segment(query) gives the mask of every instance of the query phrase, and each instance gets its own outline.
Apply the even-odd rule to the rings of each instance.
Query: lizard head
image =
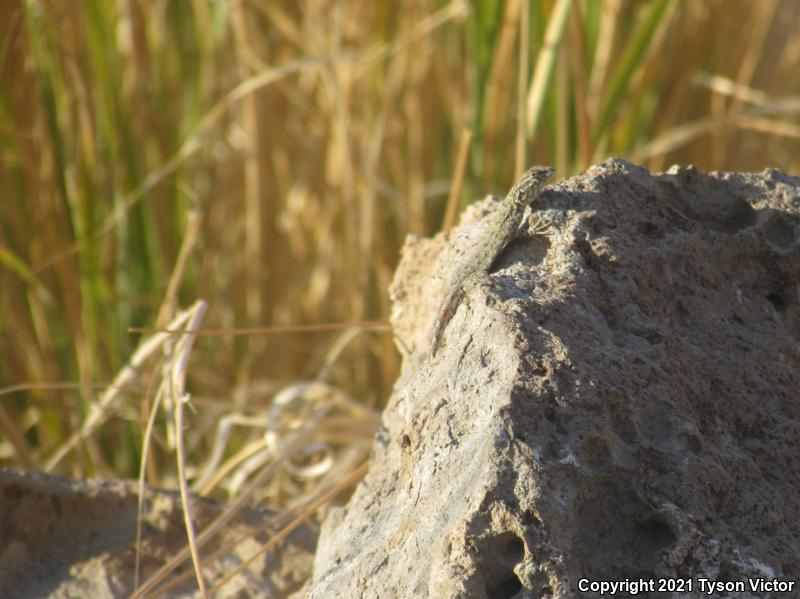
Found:
[[[542,166],[533,166],[526,171],[518,182],[514,186],[509,193],[511,201],[516,205],[522,206],[532,201],[544,185],[553,175],[555,171],[552,167]]]

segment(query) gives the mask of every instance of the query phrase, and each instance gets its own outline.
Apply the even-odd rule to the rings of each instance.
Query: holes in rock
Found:
[[[644,222],[639,224],[637,228],[639,233],[644,236],[650,239],[657,240],[663,238],[663,233],[660,228],[653,223],[649,222]]]
[[[786,304],[783,298],[779,294],[775,293],[771,293],[766,296],[766,298],[777,312],[783,312],[786,308]]]
[[[595,258],[595,253],[589,241],[585,238],[575,239],[574,247],[583,260],[588,270],[596,271],[598,270]]]
[[[591,437],[582,443],[579,451],[581,460],[583,464],[591,468],[602,468],[607,465],[611,460],[610,451],[606,442],[602,438],[596,437]]]
[[[523,561],[525,554],[525,547],[523,541],[513,532],[508,531],[491,538],[481,540],[477,558],[479,562],[478,566],[485,584],[486,596],[490,599],[511,599],[524,587],[515,572],[515,568]]]
[[[660,556],[678,539],[666,519],[638,496],[630,479],[623,476],[588,480],[578,506],[576,526],[578,532],[574,548],[575,566],[589,578],[637,576],[641,573],[657,571]]]
[[[709,229],[720,233],[733,234],[741,230],[755,226],[757,222],[757,213],[745,198],[735,194],[743,192],[725,182],[716,180],[709,175],[697,172],[691,173],[685,171],[677,175],[667,175],[660,177],[662,196],[666,203],[688,218],[700,223]]]
[[[506,580],[499,581],[496,586],[487,588],[487,597],[490,599],[510,599],[516,595],[522,588],[522,584],[513,572],[512,572]]]
[[[721,210],[722,214],[710,214],[711,218],[708,223],[709,228],[716,229],[721,232],[734,234],[740,230],[754,226],[756,223],[756,212],[748,202],[739,198],[737,198]]]
[[[660,517],[656,515],[645,520],[637,525],[641,547],[657,551],[674,543],[677,539],[670,526]]]
[[[795,232],[795,228],[792,223],[787,221],[785,217],[777,213],[772,213],[765,219],[760,228],[769,243],[782,249],[787,249],[793,245],[797,240],[797,236]]]
[[[535,358],[531,358],[528,363],[530,368],[531,372],[534,376],[543,377],[547,375],[547,369],[544,364],[541,360]]]
[[[554,595],[548,575],[543,570],[538,570],[533,576],[530,582],[530,589],[528,589],[530,594],[523,596],[527,597],[529,596],[539,598],[539,599],[551,597]]]
[[[693,454],[698,455],[702,450],[702,440],[694,434],[682,433],[678,437],[678,444],[681,449],[687,449]]]
[[[792,336],[800,340],[800,303],[796,302],[795,295],[794,284],[786,280],[790,277],[781,277],[781,281],[777,283],[773,289],[778,288],[765,296],[765,298],[772,306],[781,323]]]
[[[538,516],[531,510],[527,510],[523,516],[523,524],[527,527],[540,527],[542,523]]]
[[[644,332],[641,336],[651,345],[660,345],[664,343],[664,336],[656,330]]]

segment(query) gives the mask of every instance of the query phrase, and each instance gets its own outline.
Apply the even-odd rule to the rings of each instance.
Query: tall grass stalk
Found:
[[[0,387],[0,464],[38,469],[58,458],[57,470],[78,475],[133,476],[138,470],[151,392],[158,385],[163,357],[154,354],[141,364],[135,382],[118,389],[101,426],[91,427],[104,396],[96,385],[109,384],[130,360],[143,340],[130,326],[162,326],[199,297],[208,301],[207,327],[277,327],[386,320],[390,310],[386,291],[406,233],[432,234],[443,224],[451,179],[461,185],[460,204],[509,187],[523,163],[555,163],[564,177],[608,155],[630,156],[656,169],[677,161],[708,169],[752,170],[772,166],[797,171],[800,38],[794,23],[797,0],[754,3],[744,0],[531,0],[388,3],[250,0],[211,2],[7,0],[0,5]],[[199,337],[187,373],[196,413],[186,413],[186,477],[196,477],[219,434],[217,423],[230,414],[259,420],[286,384],[320,379],[375,408],[386,400],[399,369],[391,335],[381,332],[321,331],[253,338]],[[367,443],[374,421],[349,413],[319,430],[336,448]],[[150,481],[173,484],[177,474],[159,414],[146,471]],[[286,475],[270,479],[265,494],[283,504],[314,486]],[[236,429],[226,455],[234,455],[264,431]],[[458,138],[470,130],[469,152],[458,158]]]

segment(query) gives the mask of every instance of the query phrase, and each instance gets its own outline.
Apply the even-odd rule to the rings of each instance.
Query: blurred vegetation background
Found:
[[[142,363],[79,443],[64,448],[146,336],[129,332],[129,326],[164,327],[178,310],[203,297],[209,304],[203,328],[266,327],[387,320],[390,309],[387,289],[406,234],[431,235],[441,228],[460,146],[467,149],[460,206],[491,192],[504,193],[527,163],[553,164],[563,178],[613,154],[659,170],[678,162],[709,170],[798,170],[800,131],[800,0],[526,0],[361,2],[353,0],[4,0],[0,8],[0,464],[84,476],[136,476],[144,432],[164,358],[156,356]],[[186,371],[193,405],[186,428],[189,476],[196,479],[216,447],[227,458],[264,433],[257,425],[287,386],[313,380],[364,407],[326,416],[325,451],[369,446],[377,410],[387,398],[400,366],[389,331],[354,329],[273,335],[200,337]],[[171,442],[157,431],[146,467],[151,482],[170,485],[176,476]],[[290,474],[277,478],[267,495],[280,504],[315,483]],[[257,423],[221,436],[219,423],[233,417]],[[168,417],[159,414],[155,430],[162,431]],[[307,459],[321,461],[318,443]]]

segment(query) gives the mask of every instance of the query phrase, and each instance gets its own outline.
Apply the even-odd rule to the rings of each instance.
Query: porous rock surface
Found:
[[[324,524],[306,597],[350,597],[581,597],[579,581],[674,578],[694,580],[693,591],[675,596],[703,596],[697,581],[800,580],[800,180],[771,169],[760,174],[712,173],[676,167],[660,175],[615,158],[546,188],[534,205],[521,236],[498,257],[484,286],[471,290],[451,320],[435,358],[428,351],[435,312],[457,260],[482,232],[482,216],[494,206],[492,198],[471,207],[449,239],[408,239],[391,291],[394,302],[393,324],[405,364],[376,439],[370,471],[346,507],[333,511]],[[726,596],[768,596],[751,590]]]
[[[136,481],[71,480],[35,473],[21,473],[0,469],[0,595],[3,599],[62,598],[104,599],[130,596],[134,589],[137,489]],[[213,595],[219,598],[245,597],[263,599],[285,597],[299,588],[310,573],[317,530],[312,523],[297,529],[273,551],[258,558]],[[211,587],[257,553],[261,547],[284,523],[275,522],[275,514],[263,509],[247,508],[238,512],[218,536],[201,548],[207,587]],[[140,581],[147,580],[159,567],[185,547],[187,541],[180,498],[176,491],[147,489],[145,493]],[[192,501],[193,520],[198,533],[222,513],[225,504],[195,497]],[[190,576],[163,596],[174,598],[199,597],[194,576]],[[185,563],[178,572],[191,574],[191,565]],[[216,551],[222,551],[222,559],[212,559]]]

